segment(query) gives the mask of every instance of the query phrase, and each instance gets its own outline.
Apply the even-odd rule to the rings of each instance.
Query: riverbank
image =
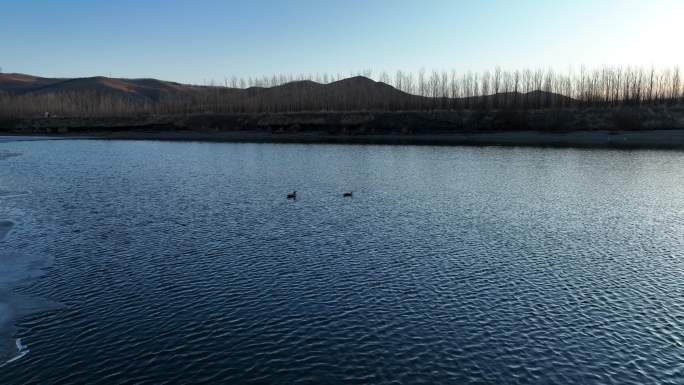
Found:
[[[665,130],[611,131],[604,130],[555,133],[532,131],[438,134],[425,134],[417,135],[401,134],[333,135],[323,132],[285,133],[276,133],[252,131],[207,132],[150,130],[117,131],[107,132],[90,132],[85,135],[80,134],[58,133],[47,135],[32,136],[30,140],[43,139],[93,139],[116,140],[152,140],[250,143],[355,144],[408,145],[478,146],[566,147],[587,148],[648,149],[665,149],[684,150],[684,129]]]
[[[398,111],[265,113],[257,114],[235,113],[215,113],[168,115],[62,117],[29,117],[0,119],[0,134],[34,137],[121,139],[183,140],[228,142],[379,144],[541,146],[571,147],[650,148],[684,149],[684,108],[672,106],[648,108],[623,108],[547,109],[514,111],[508,110]]]

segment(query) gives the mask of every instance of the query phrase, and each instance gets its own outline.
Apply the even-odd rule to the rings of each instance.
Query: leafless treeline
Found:
[[[77,91],[16,95],[0,92],[0,116],[19,116],[41,114],[46,111],[60,115],[124,115],[150,113],[245,112],[384,110],[485,109],[519,109],[672,105],[684,103],[684,86],[679,68],[604,67],[596,69],[581,68],[577,71],[560,72],[549,69],[507,71],[499,68],[481,73],[468,72],[462,75],[454,71],[420,71],[416,73],[397,71],[392,74],[382,72],[374,77],[370,70],[351,75],[368,77],[396,88],[400,93],[388,87],[344,80],[346,76],[325,74],[292,76],[287,75],[242,79],[235,77],[218,82],[210,81],[199,87],[188,87],[187,91],[162,93],[155,99],[128,96],[106,91]]]

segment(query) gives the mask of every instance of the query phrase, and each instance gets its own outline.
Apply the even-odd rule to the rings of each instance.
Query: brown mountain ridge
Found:
[[[71,98],[80,96],[86,99],[107,99],[99,103],[116,101],[120,105],[122,101],[133,110],[136,105],[145,105],[166,104],[168,110],[181,105],[193,112],[210,109],[220,111],[229,106],[231,112],[339,110],[384,110],[421,109],[427,106],[447,108],[458,104],[468,106],[499,101],[508,103],[518,98],[529,98],[549,104],[570,104],[572,99],[561,95],[547,92],[535,91],[526,94],[509,92],[492,95],[463,98],[435,98],[410,94],[397,89],[388,84],[360,76],[352,77],[325,84],[307,80],[291,82],[271,87],[236,88],[213,86],[198,86],[147,78],[138,79],[112,78],[102,76],[78,78],[47,78],[13,73],[0,75],[0,92],[11,98],[50,96],[58,99],[67,95]]]

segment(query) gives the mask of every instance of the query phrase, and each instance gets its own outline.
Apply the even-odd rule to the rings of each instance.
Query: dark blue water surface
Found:
[[[0,265],[21,258],[50,261],[42,274],[16,284],[11,295],[52,300],[61,306],[16,318],[16,330],[4,342],[19,338],[28,354],[0,368],[0,384],[102,384],[221,383],[244,384],[417,384],[513,383],[560,384],[684,384],[684,152],[498,148],[171,143],[166,141],[66,141],[0,142],[0,151],[20,155],[0,158],[0,218],[13,227],[0,244]],[[290,189],[300,192],[297,202],[284,199]],[[355,191],[352,199],[340,196],[347,189]]]

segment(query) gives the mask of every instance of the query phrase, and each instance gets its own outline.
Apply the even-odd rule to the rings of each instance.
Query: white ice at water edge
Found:
[[[11,363],[15,362],[19,360],[28,354],[29,352],[28,346],[22,344],[21,340],[19,337],[17,340],[16,338],[17,355],[4,363],[0,365],[0,367],[2,367]]]

